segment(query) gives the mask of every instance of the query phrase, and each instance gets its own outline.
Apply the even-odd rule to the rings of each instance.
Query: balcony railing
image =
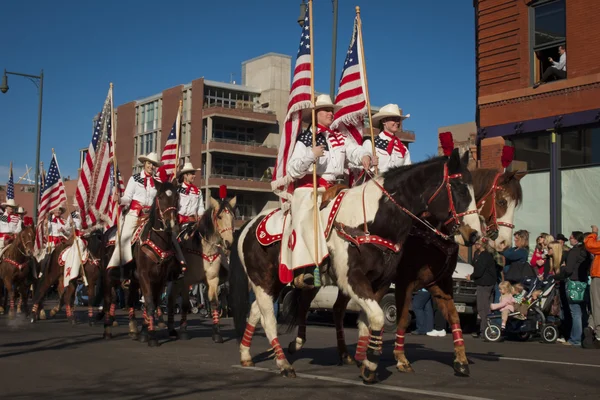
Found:
[[[216,107],[220,107],[225,108],[245,111],[266,114],[275,114],[275,112],[261,107],[256,107],[254,103],[250,101],[231,100],[233,104],[226,104],[222,102],[215,103],[209,104],[206,100],[204,103],[204,108],[206,109]]]
[[[213,136],[212,141],[216,142],[232,144],[246,146],[255,147],[276,148],[278,147],[274,145],[268,146],[263,144],[256,141],[242,141],[225,139],[219,138],[214,138]],[[203,137],[203,139],[202,143],[205,144],[206,142],[206,137]]]
[[[241,176],[234,175],[218,174],[211,174],[210,173],[209,178],[225,179],[242,180],[246,181],[263,182],[270,182],[270,179],[264,178],[262,178],[262,176],[253,177]]]

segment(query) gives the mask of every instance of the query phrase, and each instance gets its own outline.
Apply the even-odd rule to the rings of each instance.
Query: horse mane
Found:
[[[163,193],[167,191],[167,190],[171,190],[175,195],[177,193],[177,189],[173,183],[169,182],[159,183],[155,180],[157,187],[157,193],[155,199],[150,207],[148,218],[148,222],[144,228],[142,234],[145,236],[148,232],[154,225],[156,223],[157,203],[156,199]]]
[[[14,260],[14,259],[18,257],[20,253],[19,250],[19,245],[23,244],[21,239],[27,230],[31,230],[34,234],[33,227],[29,226],[27,227],[23,227],[21,231],[15,235],[15,239],[6,249],[3,256]]]
[[[473,180],[473,186],[476,199],[481,199],[488,193],[498,172],[496,169],[476,169],[471,172]],[[498,184],[502,186],[503,189],[507,191],[511,198],[515,200],[517,206],[523,201],[523,195],[522,188],[519,180],[514,178],[509,179],[507,183],[503,178],[511,172],[505,172],[499,179]]]
[[[208,238],[212,237],[216,232],[212,215],[214,211],[214,207],[212,206],[206,209],[198,223],[196,231],[203,237]],[[233,208],[229,205],[229,199],[219,200],[219,213],[215,216],[218,217],[224,210],[228,210],[231,214],[235,216]]]

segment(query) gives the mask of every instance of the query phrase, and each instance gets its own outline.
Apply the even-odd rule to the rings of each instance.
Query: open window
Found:
[[[565,0],[539,0],[530,3],[530,41],[532,56],[532,70],[531,83],[539,81],[543,74],[552,64],[548,59],[549,57],[558,63],[560,56],[558,50],[559,46],[566,45],[566,13]]]

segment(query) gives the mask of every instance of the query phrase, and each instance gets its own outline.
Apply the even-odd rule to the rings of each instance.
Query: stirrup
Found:
[[[298,289],[303,290],[309,290],[314,288],[314,285],[310,285],[305,283],[304,280],[305,273],[300,273],[294,278],[293,282],[293,286]]]

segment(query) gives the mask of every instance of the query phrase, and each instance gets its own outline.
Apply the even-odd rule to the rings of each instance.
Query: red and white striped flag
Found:
[[[47,226],[44,220],[41,219],[38,214],[38,218],[36,228],[36,234],[34,248],[34,254],[38,255],[42,248],[43,249],[46,244],[46,232]],[[45,174],[44,169],[42,164],[40,167],[40,174],[38,186],[38,193],[39,197],[38,201],[41,205],[41,201],[45,184]]]
[[[300,39],[299,48],[290,91],[287,114],[285,120],[275,168],[271,185],[274,192],[285,200],[291,198],[288,190],[288,186],[292,181],[287,174],[287,164],[293,152],[298,132],[302,129],[302,116],[303,110],[312,108],[311,93],[311,60],[310,35],[309,7],[307,7]]]
[[[81,170],[77,187],[76,196],[82,219],[82,228],[86,229],[102,221],[109,223],[108,211],[109,207],[110,177],[112,158],[111,128],[112,120],[111,116],[112,110],[112,86],[106,98],[102,111],[97,121],[84,163]]]
[[[335,114],[331,128],[350,133],[354,138],[358,144],[362,144],[362,140],[364,124],[364,117],[367,112],[366,92],[365,83],[365,71],[362,59],[362,36],[358,24],[358,15],[355,19],[352,37],[348,51],[346,56],[337,94],[335,104],[342,107]]]
[[[169,181],[175,174],[176,168],[178,164],[179,160],[178,153],[178,143],[180,135],[180,128],[181,114],[182,108],[180,104],[177,114],[176,119],[173,125],[164,147],[161,158],[161,162],[163,163],[165,171],[169,177]]]
[[[118,186],[115,187],[114,182],[114,174],[111,167],[111,188],[109,196],[108,211],[108,217],[110,222],[107,223],[107,229],[117,224],[117,219],[119,216],[121,207],[118,203],[114,201],[113,195],[118,189],[119,198],[123,196],[125,189],[125,185],[119,170],[117,167]]]

